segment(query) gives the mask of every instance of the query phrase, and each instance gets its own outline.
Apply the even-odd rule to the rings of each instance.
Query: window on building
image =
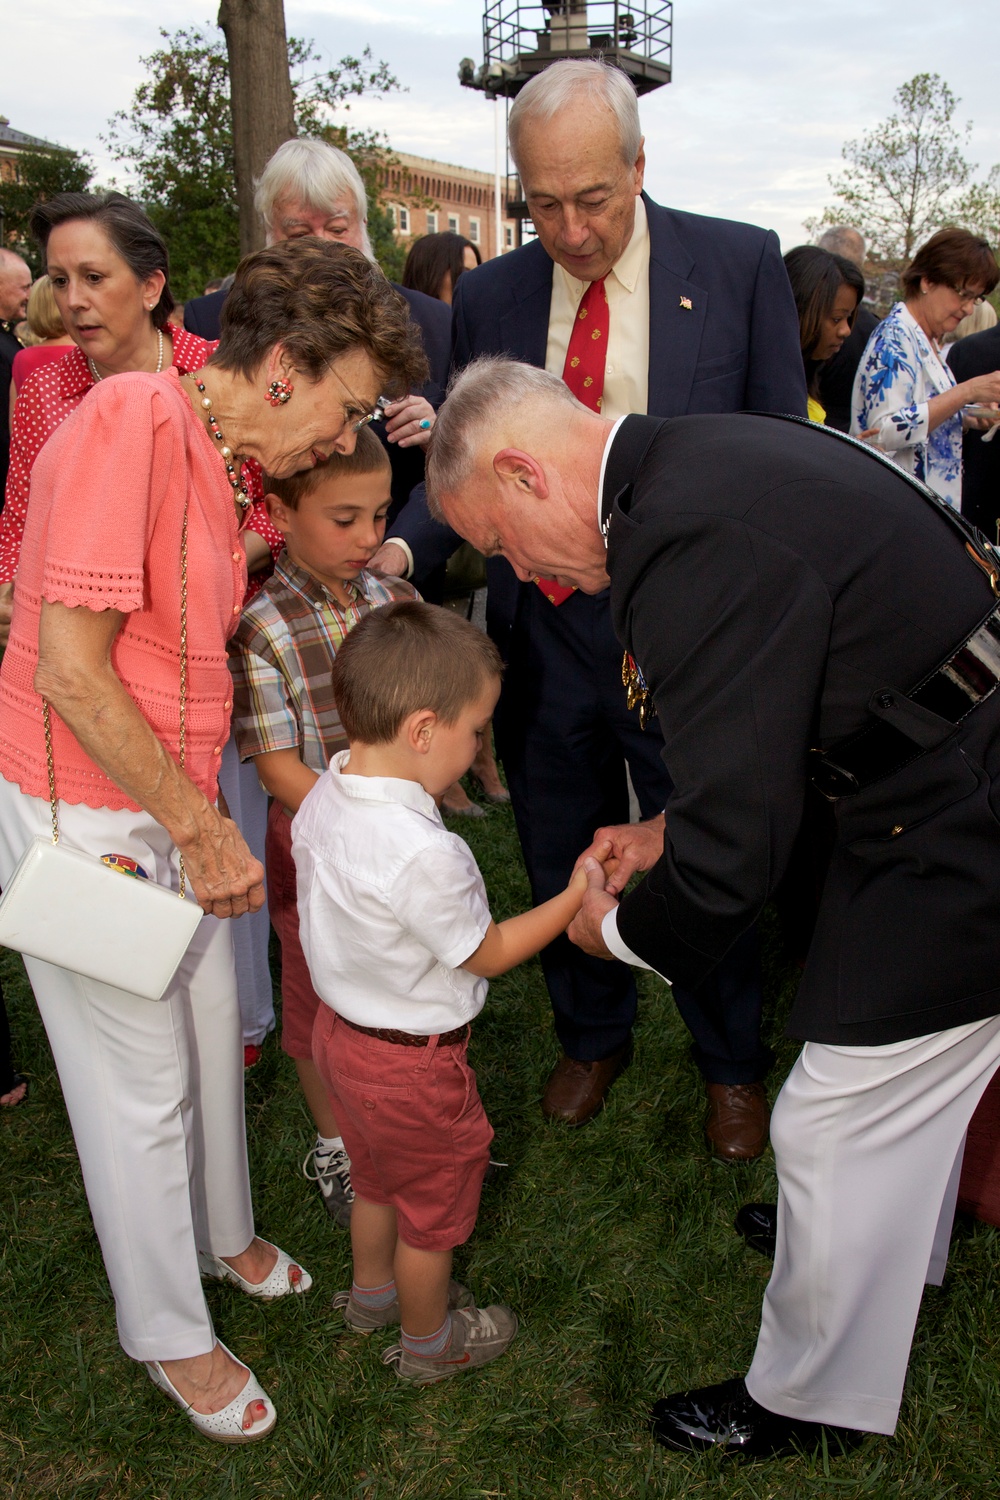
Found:
[[[505,248],[510,249],[514,247],[514,227],[507,223],[504,227],[504,240]]]
[[[400,233],[405,235],[410,233],[410,216],[408,208],[400,206],[397,211],[398,228]]]
[[[469,223],[469,230],[468,237],[471,243],[478,246],[480,242],[480,220],[477,218],[470,218]]]
[[[426,217],[426,225],[427,233],[435,235],[438,231],[438,214],[434,211],[428,211]]]
[[[455,233],[460,233],[460,220],[458,215],[453,214],[449,214],[448,219],[448,230]]]

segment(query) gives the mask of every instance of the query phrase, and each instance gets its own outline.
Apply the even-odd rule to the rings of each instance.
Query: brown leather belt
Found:
[[[413,1034],[393,1029],[365,1027],[350,1021],[338,1013],[338,1018],[342,1024],[359,1033],[393,1044],[411,1047],[426,1047],[431,1039],[428,1035]],[[456,1045],[465,1042],[470,1034],[470,1026],[466,1024],[438,1036],[437,1045],[442,1046]]]

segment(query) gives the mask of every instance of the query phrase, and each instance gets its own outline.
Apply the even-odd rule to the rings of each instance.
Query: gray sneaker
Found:
[[[381,1310],[366,1308],[354,1299],[352,1291],[341,1291],[333,1296],[331,1307],[343,1310],[345,1322],[355,1331],[365,1334],[400,1322],[400,1311],[397,1299]],[[474,1299],[470,1290],[453,1280],[449,1281],[448,1310],[474,1307]]]
[[[341,1227],[349,1227],[354,1193],[351,1183],[349,1157],[343,1149],[321,1154],[315,1144],[308,1153],[303,1164],[303,1174],[308,1180],[316,1182],[320,1190],[327,1213]]]
[[[508,1347],[518,1329],[518,1319],[511,1309],[502,1305],[492,1305],[482,1309],[473,1307],[451,1312],[451,1343],[443,1354],[434,1358],[416,1357],[399,1344],[386,1350],[381,1357],[384,1364],[394,1366],[399,1378],[420,1385],[435,1383],[457,1374],[486,1364],[499,1357]]]

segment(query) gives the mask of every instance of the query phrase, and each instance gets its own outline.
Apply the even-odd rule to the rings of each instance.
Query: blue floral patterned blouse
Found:
[[[932,488],[950,507],[961,509],[962,449],[962,419],[958,412],[928,433],[928,400],[946,392],[956,385],[954,375],[901,301],[873,331],[859,365],[853,389],[851,431],[854,436],[869,428],[879,429],[875,444],[903,469]]]

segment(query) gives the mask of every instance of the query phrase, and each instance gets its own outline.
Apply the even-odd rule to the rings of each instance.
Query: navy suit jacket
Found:
[[[650,346],[647,411],[657,417],[756,410],[806,415],[806,394],[795,305],[775,233],[749,225],[686,213],[659,206],[643,194],[650,235]],[[453,367],[458,369],[480,354],[502,354],[544,368],[552,285],[552,261],[538,240],[463,275],[457,283],[453,313]],[[391,529],[411,546],[419,575],[448,555],[461,539],[430,517],[425,502],[415,496]],[[491,559],[487,567],[489,586],[487,613],[491,633],[505,652],[521,587],[513,571],[503,559]]]

